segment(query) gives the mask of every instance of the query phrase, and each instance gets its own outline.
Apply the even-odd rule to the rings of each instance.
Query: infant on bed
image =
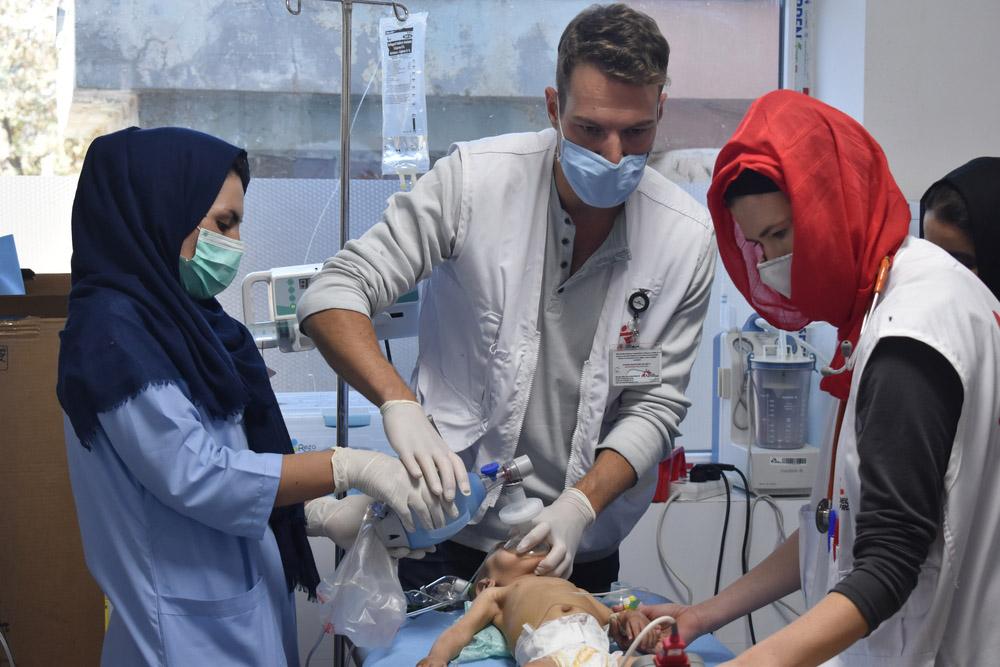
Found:
[[[620,663],[619,654],[610,654],[608,631],[621,646],[627,646],[649,621],[640,611],[613,612],[587,592],[560,578],[535,576],[532,572],[545,555],[539,554],[519,555],[499,547],[485,561],[480,578],[474,582],[475,599],[467,613],[440,635],[426,657],[418,663],[418,667],[443,667],[469,643],[477,632],[491,623],[500,629],[519,667],[559,667],[573,665],[584,667],[617,667]],[[642,649],[654,649],[661,635],[656,628],[643,638]]]

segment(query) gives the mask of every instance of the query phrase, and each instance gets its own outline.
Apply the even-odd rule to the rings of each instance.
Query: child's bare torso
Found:
[[[534,629],[547,621],[572,614],[586,613],[595,617],[601,625],[606,624],[610,611],[586,592],[564,579],[546,576],[537,576],[528,574],[519,578],[504,588],[498,599],[500,610],[493,622],[503,633],[509,649],[513,652],[525,623]]]

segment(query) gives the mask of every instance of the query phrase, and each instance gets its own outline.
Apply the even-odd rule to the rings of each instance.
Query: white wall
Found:
[[[866,0],[812,0],[810,25],[812,35],[814,54],[811,70],[813,95],[846,113],[859,122],[864,123],[865,41],[865,12]]]
[[[890,166],[907,199],[916,200],[933,181],[973,157],[1000,154],[1000,79],[995,68],[1000,59],[1000,41],[995,37],[1000,24],[1000,3],[995,0],[964,0],[960,3],[935,0],[813,0],[815,41],[814,92],[817,97],[850,114],[864,124],[886,151]]]
[[[875,0],[868,2],[868,13],[865,124],[885,148],[893,172],[908,199],[919,199],[925,188],[945,173],[972,158],[983,155],[1000,155],[1000,77],[997,73],[1000,51],[997,31],[1000,27],[1000,3],[995,0],[964,0],[959,3],[934,0]]]

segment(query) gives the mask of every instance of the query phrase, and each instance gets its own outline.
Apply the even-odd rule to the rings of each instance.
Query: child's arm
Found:
[[[491,623],[500,612],[500,606],[503,588],[489,588],[479,594],[468,611],[458,621],[443,632],[434,643],[428,655],[418,663],[418,667],[436,667],[445,665],[460,652],[462,648],[469,644],[476,633]]]
[[[627,649],[641,632],[651,621],[643,613],[636,610],[625,609],[615,614],[610,626],[610,630],[614,639],[623,650]],[[651,652],[655,650],[664,631],[671,626],[663,625],[652,629],[644,637],[639,647],[644,652]]]
[[[633,640],[650,621],[641,613],[634,610],[627,609],[614,613],[611,609],[590,596],[593,609],[593,614],[600,624],[608,627],[611,635],[623,650],[628,648]],[[644,639],[640,648],[644,651],[649,652],[655,649],[661,633],[657,628],[650,631]]]

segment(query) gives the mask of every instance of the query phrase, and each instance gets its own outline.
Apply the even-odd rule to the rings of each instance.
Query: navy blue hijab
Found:
[[[181,128],[127,129],[94,139],[85,158],[72,210],[72,286],[67,324],[61,335],[57,396],[83,446],[90,449],[98,427],[97,414],[117,408],[149,387],[173,383],[185,389],[192,402],[218,420],[241,413],[250,449],[259,453],[292,454],[293,449],[262,359],[247,328],[226,314],[216,299],[194,300],[180,284],[178,269],[181,243],[195,229],[213,204],[230,170],[238,171],[245,191],[249,178],[245,151],[206,134]],[[279,548],[289,590],[302,585],[313,598],[319,578],[306,536],[303,506],[298,504],[274,509],[269,520]]]

